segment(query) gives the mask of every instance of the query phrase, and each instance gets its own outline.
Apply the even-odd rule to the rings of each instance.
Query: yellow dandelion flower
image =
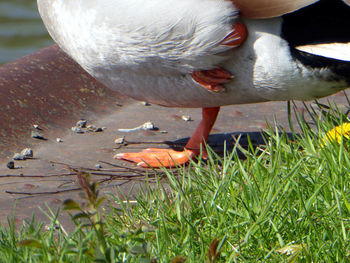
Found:
[[[327,132],[326,136],[322,139],[324,145],[326,145],[327,142],[333,142],[335,141],[339,143],[340,145],[342,138],[342,137],[346,139],[350,139],[350,123],[343,123],[343,124],[338,126]]]

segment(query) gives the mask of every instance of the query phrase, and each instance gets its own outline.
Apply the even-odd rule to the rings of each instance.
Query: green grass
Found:
[[[208,149],[210,154],[207,162],[192,162],[187,168],[179,168],[177,177],[170,171],[165,171],[166,180],[159,180],[156,185],[148,184],[142,187],[138,197],[130,202],[125,202],[128,198],[120,194],[107,197],[108,210],[101,208],[102,199],[98,196],[97,184],[90,182],[88,174],[78,171],[80,182],[84,189],[89,206],[85,207],[69,199],[65,204],[65,209],[72,214],[72,219],[76,224],[75,232],[68,234],[61,229],[44,230],[40,223],[31,222],[16,233],[12,221],[9,228],[0,228],[0,262],[185,262],[227,262],[350,262],[350,144],[345,140],[340,144],[331,142],[324,146],[322,139],[327,131],[349,119],[335,106],[329,107],[319,104],[321,113],[316,114],[312,108],[308,108],[313,124],[306,122],[302,116],[298,115],[300,133],[289,135],[273,126],[264,133],[266,145],[257,147],[251,144],[245,149],[237,143],[234,150],[220,156]],[[51,213],[52,225],[57,224],[57,214]],[[240,150],[246,158],[239,158],[236,150]]]

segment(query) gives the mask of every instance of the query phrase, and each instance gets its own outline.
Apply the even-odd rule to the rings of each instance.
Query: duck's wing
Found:
[[[304,7],[312,4],[320,0],[233,0],[234,3],[238,8],[243,16],[249,18],[268,18],[277,17],[285,14],[290,13]],[[348,1],[350,0],[343,0]]]
[[[345,66],[341,61],[348,63],[350,60],[350,22],[349,18],[350,12],[350,0],[323,0],[306,7],[296,12],[283,17],[282,36],[289,44],[293,54],[314,64],[318,66],[329,67],[331,64],[322,64],[320,60],[333,64],[337,64],[338,68]]]

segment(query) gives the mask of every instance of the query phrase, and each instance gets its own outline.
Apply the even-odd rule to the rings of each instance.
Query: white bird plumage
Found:
[[[95,1],[91,0],[76,0],[72,1],[52,0],[39,0],[39,9],[44,19],[48,21],[48,29],[52,37],[80,63],[90,68],[94,68],[99,61],[117,67],[134,70],[152,65],[152,72],[162,67],[161,73],[174,70],[186,73],[198,68],[209,68],[223,60],[221,56],[215,55],[228,50],[224,46],[220,46],[219,42],[232,31],[232,25],[238,16],[238,12],[229,1],[217,0],[154,0],[150,1],[138,0],[99,0],[98,5],[94,5]],[[88,52],[86,56],[81,55],[82,51]],[[91,62],[90,56],[96,56]]]
[[[210,107],[234,104],[260,102],[271,100],[310,99],[325,96],[344,88],[345,83],[324,81],[330,73],[323,69],[316,73],[324,76],[317,79],[300,64],[292,60],[287,42],[279,37],[282,22],[278,18],[263,20],[244,20],[250,34],[244,46],[231,51],[226,47],[218,44],[229,34],[238,14],[232,2],[221,0],[99,0],[97,6],[95,0],[38,0],[39,10],[51,35],[58,44],[93,76],[108,87],[128,96],[166,106],[185,107]],[[236,77],[226,85],[226,93],[211,93],[192,80],[190,73],[195,69],[209,69],[221,65]]]

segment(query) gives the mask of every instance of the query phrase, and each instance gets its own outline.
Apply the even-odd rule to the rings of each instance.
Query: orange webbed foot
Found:
[[[120,153],[115,155],[114,158],[120,159],[135,163],[139,166],[146,168],[158,168],[163,167],[167,168],[174,167],[188,163],[190,159],[194,157],[195,153],[190,150],[185,149],[184,151],[177,151],[170,149],[149,148],[140,152],[132,153]]]
[[[198,126],[196,130],[189,140],[185,147],[184,151],[176,151],[171,149],[167,149],[149,148],[137,153],[120,153],[115,155],[114,158],[120,159],[128,161],[133,162],[142,167],[149,168],[158,168],[163,167],[167,168],[179,166],[187,163],[193,158],[197,156],[201,156],[205,158],[207,154],[204,147],[201,146],[205,143],[214,124],[217,116],[220,109],[219,107],[215,107],[211,108],[202,108],[202,120]]]

